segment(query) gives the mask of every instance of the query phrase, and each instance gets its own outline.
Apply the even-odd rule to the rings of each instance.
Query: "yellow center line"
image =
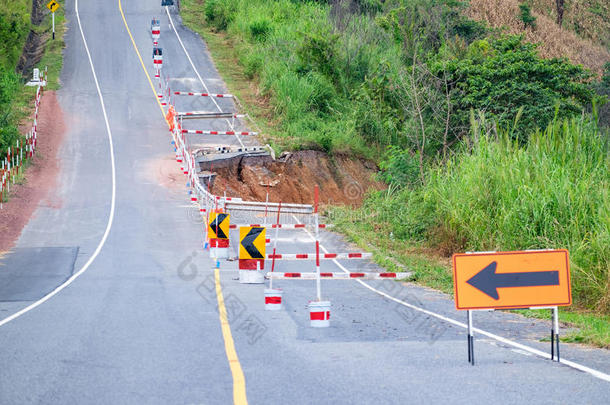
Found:
[[[229,363],[233,378],[233,396],[234,404],[239,405],[246,405],[248,404],[246,393],[245,378],[236,351],[228,319],[220,282],[219,269],[215,269],[215,281],[221,327],[224,340],[226,353]]]
[[[170,128],[170,124],[165,117],[165,112],[162,105],[157,96],[157,93],[151,78],[145,67],[142,57],[137,47],[134,39],[127,22],[122,7],[121,0],[118,0],[118,7],[122,17],[124,25],[131,40],[134,49],[139,59],[142,68],[147,78],[154,96],[161,111],[163,117],[167,124]]]
[[[225,350],[232,375],[233,381],[233,396],[234,404],[239,405],[248,405],[246,393],[245,379],[241,365],[239,361],[227,316],[220,280],[219,270],[215,269],[215,281],[219,312],[220,323],[225,346]],[[165,113],[158,97],[150,76],[147,71],[142,58],[126,20],[122,7],[121,0],[118,0],[118,5],[125,27],[130,38],[134,49],[140,61],[141,66],[147,78],[155,98],[156,99],[162,114],[165,120]],[[169,128],[169,122],[166,121]]]

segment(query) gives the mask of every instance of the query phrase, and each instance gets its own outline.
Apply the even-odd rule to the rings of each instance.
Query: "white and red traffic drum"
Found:
[[[153,61],[155,68],[160,69],[161,69],[163,62],[163,57],[162,48],[155,47],[154,49],[153,47]]]
[[[160,29],[161,31],[160,21],[156,19],[153,19],[151,23],[151,27],[152,39],[153,39],[155,46],[158,42],[159,37],[160,39]]]
[[[330,323],[329,319],[330,317],[330,313],[331,301],[312,301],[309,303],[310,317],[310,323],[311,327],[329,327]]]
[[[279,289],[264,289],[265,301],[265,310],[282,310],[282,298],[283,290]]]

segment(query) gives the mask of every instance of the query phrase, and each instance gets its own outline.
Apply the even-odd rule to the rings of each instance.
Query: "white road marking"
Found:
[[[211,93],[195,66],[182,40],[175,27],[169,11],[167,6],[166,11],[172,28],[175,33],[180,44],[185,53],[185,54],[197,76],[204,88],[206,93]],[[221,108],[213,96],[212,100],[219,112],[222,112]],[[245,147],[239,135],[235,135],[241,146],[241,147]],[[228,123],[232,130],[234,130],[233,126],[227,118],[226,122]]]
[[[391,296],[373,287],[361,280],[355,279],[355,281],[372,291],[399,304],[423,313],[459,327],[466,329],[467,325],[461,322],[414,305]],[[478,328],[473,328],[473,331],[502,343],[516,348],[515,352],[519,353],[519,350],[542,357],[546,359],[550,359],[550,354],[534,348],[510,340]],[[559,362],[570,367],[587,373],[595,377],[605,381],[610,382],[610,375],[572,361],[561,358]],[[343,265],[336,260],[332,260],[336,265],[345,272],[350,273]],[[307,229],[302,228],[314,242],[315,238]],[[320,242],[320,247],[325,253],[329,252]]]
[[[0,327],[28,312],[45,302],[57,294],[73,282],[86,271],[99,254],[105,243],[109,234],[114,219],[116,195],[116,173],[113,141],[103,97],[101,91],[90,53],[82,27],[78,7],[78,0],[75,0],[75,11],[80,31],[88,58],[97,91],[99,97],[108,137],[110,154],[112,178],[112,191],[110,212],[104,234],[93,254],[79,271],[75,273],[61,285],[57,287],[51,292],[39,300],[33,303],[8,317],[0,320]]]

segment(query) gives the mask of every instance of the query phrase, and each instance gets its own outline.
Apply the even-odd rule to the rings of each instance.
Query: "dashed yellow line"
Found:
[[[248,405],[246,393],[245,379],[241,365],[238,358],[227,315],[227,311],[224,301],[220,280],[219,270],[215,269],[215,282],[221,328],[225,346],[225,350],[232,375],[233,381],[233,400],[235,405]],[[156,99],[162,114],[165,120],[165,113],[161,104],[158,98],[151,78],[147,71],[142,58],[126,20],[122,7],[121,0],[118,0],[118,5],[125,27],[130,38],[134,49],[139,59],[142,68],[147,78],[155,98]]]

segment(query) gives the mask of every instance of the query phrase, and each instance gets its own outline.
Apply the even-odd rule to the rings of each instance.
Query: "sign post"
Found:
[[[467,310],[468,330],[468,354],[469,362],[474,365],[474,343],[472,323],[472,311],[477,310],[512,309],[553,309],[551,336],[551,359],[559,361],[559,339],[558,306],[571,306],[571,291],[569,267],[569,255],[567,250],[539,250],[541,251],[488,252],[457,254],[453,256],[454,287],[456,310]]]
[[[47,8],[51,11],[52,15],[52,38],[54,41],[55,37],[55,12],[59,9],[60,5],[57,0],[52,0],[47,4]]]

